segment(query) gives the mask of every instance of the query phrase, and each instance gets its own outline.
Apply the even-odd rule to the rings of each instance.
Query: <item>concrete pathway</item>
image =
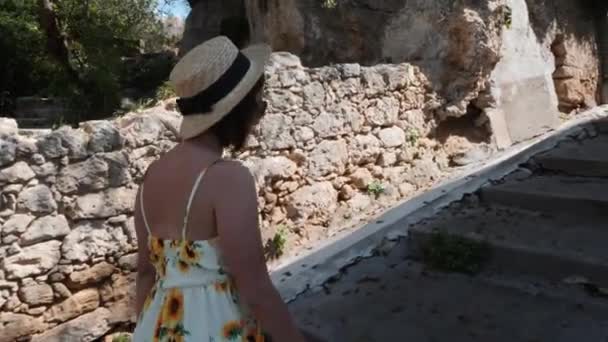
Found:
[[[517,288],[525,283],[504,287],[500,278],[472,278],[464,275],[435,273],[425,270],[423,265],[408,260],[406,243],[401,243],[387,256],[378,256],[363,261],[347,270],[343,276],[333,284],[326,284],[324,291],[304,295],[292,304],[292,309],[304,328],[323,336],[326,341],[363,342],[413,341],[420,342],[459,342],[478,341],[513,342],[517,341],[534,342],[604,342],[608,341],[608,306],[592,305],[586,298],[573,296],[567,300],[544,294],[541,287],[534,291]]]
[[[608,122],[603,121],[582,135],[572,137],[554,149],[533,158],[514,173],[449,206],[433,217],[410,227],[408,238],[376,255],[356,263],[322,286],[308,291],[291,303],[291,308],[304,328],[317,334],[327,341],[345,342],[372,341],[487,341],[608,342]],[[439,251],[456,261],[476,253],[475,248],[488,249],[478,260],[482,271],[474,276],[444,272],[430,271],[428,248],[436,248],[437,237],[449,238],[448,250]]]

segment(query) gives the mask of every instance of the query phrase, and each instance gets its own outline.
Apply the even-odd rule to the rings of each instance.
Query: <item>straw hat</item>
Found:
[[[182,139],[189,139],[201,134],[218,122],[234,108],[249,92],[259,80],[264,72],[264,67],[271,53],[270,47],[265,44],[254,45],[240,51],[231,40],[224,36],[219,36],[201,44],[186,54],[173,69],[170,75],[170,81],[179,97],[177,103],[183,117],[180,129],[180,135]]]

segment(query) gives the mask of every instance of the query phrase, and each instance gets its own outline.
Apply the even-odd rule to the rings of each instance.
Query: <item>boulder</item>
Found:
[[[128,169],[129,163],[126,152],[114,152],[94,156],[84,161],[66,166],[58,175],[56,185],[59,191],[65,194],[71,194],[77,192],[87,192],[105,189],[110,186],[115,187],[127,184],[131,178]]]
[[[365,110],[365,115],[369,123],[375,126],[379,126],[384,127],[388,126],[393,125],[397,122],[399,114],[400,106],[398,100],[392,97],[384,97],[372,101],[370,106]]]
[[[81,130],[76,130],[69,127],[63,127],[48,134],[40,139],[37,144],[39,152],[47,158],[55,159],[67,156],[72,159],[82,159],[88,155],[87,149],[88,141],[88,136]]]
[[[121,227],[114,227],[98,221],[82,221],[76,225],[74,229],[65,237],[61,248],[64,259],[74,262],[85,262],[97,257],[103,257],[117,253],[122,250],[129,250],[128,238],[124,233]]]
[[[375,163],[377,159],[381,152],[381,143],[374,135],[368,134],[370,135],[358,135],[353,138],[348,148],[350,155],[351,161],[355,164],[359,165],[371,163]]]
[[[282,114],[269,114],[263,117],[259,125],[260,137],[260,142],[264,144],[271,149],[287,149],[295,145],[295,141],[290,132],[290,128],[292,125],[292,118]]]
[[[28,338],[34,334],[38,333],[44,330],[46,326],[41,318],[35,318],[28,315],[5,312],[0,312],[0,331],[2,331],[2,337],[3,341],[16,341],[22,338]]]
[[[348,161],[348,150],[347,145],[344,140],[339,140],[335,141],[331,140],[324,140],[316,146],[310,154],[308,170],[308,175],[312,177],[320,177],[325,176],[331,173],[335,173],[340,174],[344,173],[346,164]]]
[[[350,176],[351,180],[354,186],[362,190],[366,190],[370,184],[374,181],[374,177],[373,176],[369,170],[364,168],[360,168],[353,172]]]
[[[124,137],[124,141],[128,146],[135,147],[140,147],[157,142],[162,136],[166,129],[160,118],[154,115],[147,114],[147,115],[132,114],[118,120],[118,124],[120,135]]]
[[[15,160],[16,154],[17,143],[12,137],[8,136],[0,136],[0,166],[5,166],[11,164]]]
[[[76,201],[68,206],[68,215],[73,219],[94,219],[107,218],[132,212],[137,189],[127,188],[113,188],[102,192],[94,193],[90,193],[77,198]]]
[[[330,112],[330,113],[323,111],[314,121],[312,128],[318,137],[325,139],[332,138],[342,135],[346,133],[346,121],[344,117],[341,112]]]
[[[92,311],[99,307],[100,303],[100,297],[98,291],[92,288],[90,289],[86,289],[78,292],[66,299],[62,302],[54,305],[44,314],[46,321],[61,323],[82,315]]]
[[[397,127],[391,127],[383,129],[379,132],[379,137],[385,147],[391,148],[396,147],[402,146],[406,142],[405,132],[401,128]]]
[[[4,267],[7,279],[19,279],[39,275],[47,272],[56,266],[61,256],[60,249],[61,241],[49,241],[24,248],[15,254],[7,257],[4,261]]]
[[[22,191],[18,197],[17,208],[20,210],[26,210],[38,215],[43,214],[48,214],[54,212],[57,208],[57,204],[51,191],[46,185],[36,185]]]
[[[53,290],[51,286],[47,284],[33,284],[31,285],[24,286],[19,289],[19,297],[21,301],[31,306],[35,306],[40,305],[49,304],[53,303],[54,299],[54,295]]]
[[[25,232],[29,224],[33,221],[35,217],[30,215],[24,214],[14,214],[5,222],[0,231],[1,233],[0,235],[3,237],[7,235],[13,234],[17,235]]]
[[[287,211],[288,217],[297,220],[302,221],[310,219],[315,219],[319,221],[325,221],[331,217],[337,206],[337,200],[338,194],[331,182],[321,182],[308,186],[302,187],[291,195],[288,202]]]
[[[54,342],[77,341],[88,342],[95,341],[104,336],[111,328],[109,321],[111,318],[111,312],[105,308],[99,308],[94,311],[83,315],[75,319],[59,325],[52,329],[47,331],[43,334],[33,336],[32,342]]]
[[[45,216],[38,219],[31,223],[31,224],[21,237],[20,242],[20,246],[26,246],[45,241],[62,238],[70,233],[70,228],[67,219],[62,215],[58,215],[56,216]]]
[[[123,139],[117,127],[112,122],[103,120],[97,121],[88,121],[81,124],[80,126],[85,132],[89,134],[89,142],[87,148],[92,153],[107,152],[119,149],[123,144]]]
[[[28,164],[22,161],[20,161],[7,168],[0,170],[0,183],[25,183],[35,177],[34,171],[30,168]]]
[[[89,285],[93,285],[107,278],[113,274],[117,270],[114,266],[106,262],[102,262],[84,270],[70,273],[68,277],[68,284],[70,288],[74,289],[83,288]]]

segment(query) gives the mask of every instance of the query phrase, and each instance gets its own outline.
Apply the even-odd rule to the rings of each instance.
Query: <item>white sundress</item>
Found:
[[[156,270],[156,281],[149,293],[139,316],[133,338],[133,342],[217,342],[240,341],[267,342],[258,323],[239,300],[237,291],[230,275],[222,265],[222,260],[217,245],[217,239],[194,241],[186,239],[188,218],[192,201],[206,170],[200,173],[195,182],[188,201],[182,229],[182,240],[168,240],[153,236],[146,219],[143,202],[143,183],[140,192],[141,213],[148,233],[148,244],[150,260]]]

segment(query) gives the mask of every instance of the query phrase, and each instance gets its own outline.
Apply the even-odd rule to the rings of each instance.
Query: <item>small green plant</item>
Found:
[[[420,134],[418,130],[415,128],[410,128],[408,130],[407,129],[406,138],[410,145],[411,145],[415,146],[418,142],[420,138]]]
[[[512,26],[512,10],[510,6],[504,6],[503,11],[503,20],[504,26],[508,29],[510,29]]]
[[[337,0],[322,0],[322,7],[328,9],[332,9],[336,7],[337,5]]]
[[[125,334],[123,334],[113,337],[112,342],[131,342],[131,337]]]
[[[144,98],[137,101],[131,110],[132,111],[136,112],[140,112],[144,110],[153,106],[156,100],[148,98]]]
[[[267,260],[272,260],[277,259],[283,255],[285,251],[285,247],[287,240],[287,229],[285,226],[281,226],[275,234],[272,239],[270,239],[266,242],[264,250],[265,254]]]
[[[385,187],[381,182],[376,180],[369,184],[367,188],[368,193],[369,193],[377,197],[386,191]]]
[[[62,115],[60,115],[53,121],[52,126],[52,130],[55,130],[67,124],[64,116]]]
[[[484,264],[490,256],[491,250],[490,246],[485,243],[472,241],[460,237],[452,236],[442,232],[435,232],[428,243],[423,249],[423,254],[426,261],[432,268],[445,271],[454,272],[458,272],[472,275],[480,272]]]
[[[156,101],[160,101],[168,99],[176,96],[176,94],[173,88],[169,82],[165,82],[157,88],[155,96]]]

